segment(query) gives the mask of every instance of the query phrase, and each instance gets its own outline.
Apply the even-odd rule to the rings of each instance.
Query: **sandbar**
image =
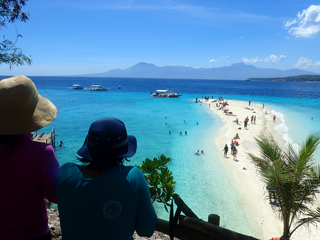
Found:
[[[261,136],[271,134],[280,146],[285,146],[286,142],[281,133],[276,130],[276,127],[283,123],[280,118],[272,114],[274,111],[263,104],[259,104],[240,101],[226,100],[228,104],[222,109],[219,104],[219,100],[210,99],[206,100],[202,99],[200,101],[209,105],[211,111],[219,116],[222,123],[220,127],[216,132],[213,140],[214,145],[218,152],[221,151],[221,156],[218,157],[233,183],[236,189],[242,196],[246,204],[255,215],[256,220],[261,227],[263,235],[263,239],[270,239],[274,237],[280,237],[282,234],[282,221],[279,219],[278,214],[269,200],[266,186],[247,153],[249,152],[255,155],[259,155],[259,149],[254,139]],[[292,235],[291,239],[305,239],[314,240],[319,239],[320,231],[314,225],[309,228],[301,227]],[[236,147],[238,151],[236,159],[230,154],[230,144],[238,132],[240,139],[237,139],[240,145]],[[224,157],[223,150],[226,143],[229,149],[227,157]],[[249,117],[247,128],[244,127],[244,120]],[[251,116],[255,116],[256,120],[251,121]],[[238,124],[234,121],[238,119]]]

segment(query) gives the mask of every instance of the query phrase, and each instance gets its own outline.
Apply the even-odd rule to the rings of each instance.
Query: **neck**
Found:
[[[84,167],[82,170],[83,177],[86,178],[92,178],[97,176],[103,173],[100,172],[100,171],[94,168],[92,168]]]

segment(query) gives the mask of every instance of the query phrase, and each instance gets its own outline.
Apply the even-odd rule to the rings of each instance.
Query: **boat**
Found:
[[[82,90],[84,87],[82,85],[78,84],[73,84],[72,87],[67,88],[69,89]]]
[[[176,98],[181,96],[183,96],[177,93],[173,92],[172,92],[169,90],[156,90],[156,92],[154,93],[151,92],[151,95],[154,97],[170,98]]]
[[[97,91],[106,91],[111,90],[109,88],[105,88],[100,85],[92,85],[88,88],[84,88],[84,90]]]

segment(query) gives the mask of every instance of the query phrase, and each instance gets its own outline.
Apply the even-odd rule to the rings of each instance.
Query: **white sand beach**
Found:
[[[260,225],[263,232],[263,239],[270,239],[273,237],[280,237],[282,233],[282,223],[273,209],[269,201],[266,186],[248,156],[248,152],[258,155],[259,153],[254,138],[262,135],[271,134],[280,145],[285,145],[285,141],[280,133],[274,129],[283,122],[277,116],[274,122],[273,115],[269,112],[273,109],[263,106],[251,103],[249,107],[249,102],[233,101],[227,100],[228,104],[225,108],[233,114],[228,115],[211,99],[207,101],[201,100],[203,102],[209,104],[210,109],[221,118],[223,124],[214,137],[214,145],[217,149],[217,151],[221,150],[221,157],[219,157],[230,176],[237,190],[241,193],[248,208],[256,214],[256,220]],[[320,231],[314,225],[309,228],[301,227],[293,234],[292,239],[305,239],[314,240],[319,239]],[[230,148],[231,140],[235,137],[238,132],[240,139],[236,139],[240,144],[237,148],[238,152],[236,161],[230,153]],[[226,143],[229,149],[227,157],[223,157],[223,149]],[[244,127],[244,121],[247,116],[249,120],[246,130]],[[251,115],[256,116],[256,121],[251,123]],[[237,117],[239,124],[234,123]]]

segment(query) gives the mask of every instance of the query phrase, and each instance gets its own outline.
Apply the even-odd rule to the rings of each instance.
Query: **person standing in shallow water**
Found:
[[[33,141],[31,132],[36,131],[50,124],[56,118],[57,110],[55,106],[47,99],[39,95],[35,85],[32,80],[24,76],[20,75],[0,81],[0,183],[0,239],[11,240],[23,239],[34,240],[51,240],[51,235],[48,225],[48,219],[46,205],[44,199],[56,203],[55,188],[57,174],[59,166],[53,147],[49,144]]]
[[[157,217],[152,204],[150,196],[149,189],[144,176],[138,168],[133,166],[124,166],[123,162],[136,153],[137,145],[136,137],[127,135],[126,127],[123,122],[118,119],[112,118],[102,118],[92,123],[89,130],[83,145],[77,152],[80,157],[81,164],[69,163],[64,164],[59,171],[57,178],[56,191],[58,202],[62,234],[64,240],[85,240],[92,239],[96,240],[109,239],[130,240],[135,230],[141,236],[151,237],[154,231],[157,223]]]

